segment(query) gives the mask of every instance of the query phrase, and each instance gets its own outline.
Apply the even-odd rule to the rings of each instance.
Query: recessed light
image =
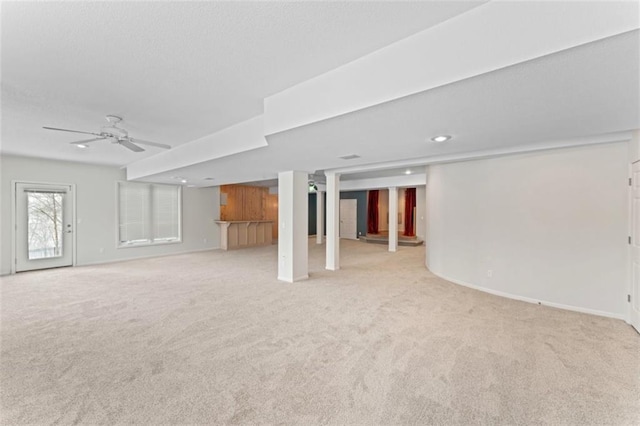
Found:
[[[82,149],[88,148],[88,145],[82,144],[76,144],[76,147]]]
[[[435,142],[444,142],[452,138],[448,135],[437,135],[439,136],[432,137],[431,140]]]
[[[181,179],[181,183],[187,183],[187,180],[185,179]]]
[[[406,175],[410,175],[412,173],[411,170],[406,170],[405,173]]]

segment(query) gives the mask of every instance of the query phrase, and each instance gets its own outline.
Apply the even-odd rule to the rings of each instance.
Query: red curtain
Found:
[[[370,190],[368,193],[368,204],[367,227],[367,233],[378,234],[378,202],[379,190]]]
[[[416,188],[407,188],[405,191],[405,200],[404,223],[404,236],[415,236],[414,231],[414,209],[416,205]]]

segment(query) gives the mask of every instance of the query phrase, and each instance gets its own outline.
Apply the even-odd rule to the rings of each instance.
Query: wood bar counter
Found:
[[[220,239],[221,237],[220,248],[226,250],[240,248],[268,245],[272,244],[272,235],[273,221],[261,220],[255,220],[251,221],[215,221],[221,228]]]

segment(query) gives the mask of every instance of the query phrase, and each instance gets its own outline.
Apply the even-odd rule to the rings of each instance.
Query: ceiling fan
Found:
[[[323,170],[316,170],[313,174],[309,174],[308,187],[308,191],[311,193],[318,191],[318,184],[326,184],[326,177]]]
[[[117,126],[123,119],[120,117],[112,115],[107,115],[106,119],[110,124],[102,127],[100,133],[73,130],[49,127],[43,127],[44,129],[94,135],[94,138],[80,141],[70,142],[70,144],[80,147],[87,147],[86,144],[101,140],[109,140],[111,143],[120,145],[132,151],[137,152],[145,151],[140,145],[146,145],[166,149],[171,149],[170,145],[152,142],[130,137],[127,131]]]

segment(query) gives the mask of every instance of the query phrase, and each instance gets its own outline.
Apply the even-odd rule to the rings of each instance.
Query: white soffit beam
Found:
[[[548,2],[492,1],[415,35],[407,38],[312,79],[308,80],[265,99],[265,135],[273,134],[358,110],[482,74],[639,28],[639,6],[637,2],[610,1]]]
[[[341,192],[376,189],[385,189],[389,187],[413,187],[424,186],[426,181],[426,173],[421,173],[419,174],[415,174],[399,176],[386,177],[351,180],[341,180],[340,189]]]
[[[452,154],[437,155],[426,157],[378,163],[359,165],[349,167],[335,168],[325,171],[327,172],[338,173],[345,175],[352,173],[356,173],[388,170],[389,169],[417,167],[435,164],[458,162],[499,157],[509,155],[590,145],[595,145],[630,141],[632,137],[632,131],[614,132],[613,133],[566,139],[553,140],[524,145],[519,145],[511,147],[490,149],[477,151]]]
[[[261,115],[222,130],[156,155],[133,163],[127,166],[127,179],[131,180],[208,161],[255,149],[264,147],[268,145],[264,135],[263,116]]]

